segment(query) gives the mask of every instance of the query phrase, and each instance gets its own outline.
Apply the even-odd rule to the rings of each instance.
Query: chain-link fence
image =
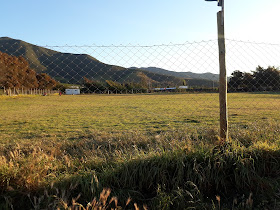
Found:
[[[75,136],[88,131],[94,130],[110,132],[128,132],[132,130],[148,133],[160,133],[188,127],[217,126],[219,121],[219,64],[217,40],[146,46],[132,44],[103,46],[92,45],[84,46],[49,46],[41,47],[8,38],[0,38],[0,90],[3,97],[1,115],[4,120],[2,127],[2,135],[13,136],[20,132],[24,138],[31,138],[35,135],[56,136],[71,135]],[[279,120],[280,86],[280,45],[247,42],[231,40],[226,40],[227,55],[229,121],[230,125],[237,124],[243,125],[260,120]],[[30,96],[35,94],[43,97],[13,97],[20,95]],[[18,101],[3,100],[11,96]]]
[[[279,120],[280,98],[280,73],[279,69],[280,63],[280,44],[273,44],[238,41],[234,40],[226,40],[227,48],[227,53],[228,83],[228,92],[229,122],[232,124],[240,124],[246,127],[246,123],[249,121],[256,123],[264,121],[269,123],[272,120]]]

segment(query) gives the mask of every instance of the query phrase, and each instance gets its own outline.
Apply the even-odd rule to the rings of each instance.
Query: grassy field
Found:
[[[73,137],[81,135],[89,131],[123,132],[128,131],[140,131],[146,133],[156,133],[168,131],[187,126],[217,126],[219,117],[218,94],[170,94],[168,95],[87,95],[73,96],[23,97],[8,98],[0,100],[0,115],[2,119],[0,126],[1,134],[1,142],[5,143],[8,139],[12,140],[17,139],[34,139],[44,137]],[[280,94],[229,94],[229,120],[231,124],[245,124],[249,122],[266,119],[280,119]],[[2,134],[5,137],[3,142]]]
[[[18,208],[22,205],[27,209],[53,208],[71,206],[71,199],[81,194],[79,201],[85,205],[93,198],[98,196],[102,189],[108,187],[112,189],[112,195],[117,195],[123,207],[127,198],[132,197],[139,205],[146,204],[153,209],[183,209],[187,207],[195,207],[200,209],[219,208],[220,201],[214,197],[218,194],[224,201],[224,206],[231,208],[236,198],[236,208],[244,206],[250,207],[250,193],[258,193],[258,200],[255,205],[262,209],[267,203],[279,207],[279,201],[269,193],[262,193],[267,187],[274,196],[279,183],[276,174],[280,173],[279,161],[280,131],[280,94],[230,93],[228,100],[231,143],[221,144],[218,137],[218,123],[219,113],[218,94],[201,94],[90,95],[68,96],[22,96],[12,97],[0,96],[0,132],[0,204],[0,208]]]

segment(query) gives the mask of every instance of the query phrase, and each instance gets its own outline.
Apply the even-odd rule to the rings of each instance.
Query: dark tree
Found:
[[[257,70],[253,72],[253,76],[255,81],[256,88],[259,90],[280,90],[280,73],[279,69],[270,66],[266,69],[260,66],[259,66],[255,69]]]
[[[229,90],[232,91],[237,91],[242,89],[243,81],[244,77],[244,73],[238,70],[234,71],[231,75],[231,77],[229,81]]]
[[[278,68],[272,67],[264,68],[260,66],[258,66],[254,72],[253,73],[253,74],[249,73],[245,73],[240,71],[235,71],[233,72],[229,81],[229,90],[232,91],[261,91],[280,90],[280,72]]]

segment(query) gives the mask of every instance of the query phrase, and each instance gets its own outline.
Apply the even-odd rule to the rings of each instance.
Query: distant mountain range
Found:
[[[217,81],[219,80],[219,76],[218,74],[208,73],[204,73],[198,74],[200,73],[186,72],[176,72],[160,68],[154,67],[143,67],[139,68],[135,67],[130,68],[133,69],[139,69],[151,72],[158,74],[169,76],[172,76],[185,79],[202,79],[206,80]]]
[[[217,86],[218,75],[209,73],[202,74],[198,74],[190,72],[174,72],[154,67],[142,68],[126,68],[119,66],[106,64],[87,54],[81,54],[63,53],[38,46],[19,40],[14,39],[7,37],[0,37],[0,51],[15,56],[22,56],[30,63],[30,67],[39,73],[45,72],[60,82],[74,84],[81,83],[84,77],[102,82],[108,80],[116,81],[121,83],[128,82],[140,83],[143,79],[143,75],[151,81],[153,86],[173,86],[182,85],[183,79],[187,80],[188,85],[197,85],[209,87]]]
[[[180,78],[183,80],[185,80],[188,86],[193,87],[217,87],[219,86],[218,79],[219,81],[219,76],[218,74],[208,73],[204,73],[198,74],[200,73],[186,72],[176,72],[160,68],[154,67],[143,67],[139,68],[133,67],[129,69],[137,69],[146,71],[151,72],[157,74],[173,77]]]

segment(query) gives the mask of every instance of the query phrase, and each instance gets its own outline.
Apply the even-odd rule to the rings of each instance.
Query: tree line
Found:
[[[244,92],[263,91],[279,91],[280,89],[280,69],[273,66],[269,66],[268,68],[264,68],[260,66],[258,66],[254,72],[250,73],[246,72],[242,72],[238,70],[233,72],[230,79],[229,80],[228,86],[230,92]]]
[[[21,56],[18,57],[9,55],[0,51],[0,87],[9,88],[22,88],[57,89],[61,90],[66,88],[64,86],[56,81],[47,74],[45,73],[37,73],[35,70],[31,69],[27,60]],[[242,92],[265,91],[280,91],[280,69],[273,66],[266,68],[259,66],[251,73],[237,70],[232,73],[228,85],[229,92]],[[138,75],[141,79],[139,83],[129,82],[120,83],[115,81],[109,80],[102,82],[89,79],[84,77],[82,84],[81,92],[86,93],[104,93],[108,92],[115,93],[145,93],[152,88],[154,81],[144,75]],[[182,84],[186,85],[185,80]]]
[[[31,69],[27,60],[21,56],[18,57],[9,55],[5,53],[1,52],[0,53],[0,86],[6,88],[27,88],[52,89],[57,86],[57,82],[47,74],[45,73],[37,73],[35,70]]]

